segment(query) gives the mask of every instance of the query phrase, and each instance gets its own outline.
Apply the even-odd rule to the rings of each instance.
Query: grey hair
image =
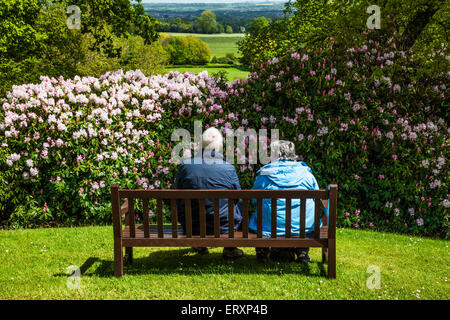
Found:
[[[210,151],[214,150],[217,152],[222,152],[223,150],[223,137],[221,133],[217,128],[211,127],[204,131],[202,137],[202,148],[205,149],[210,150]]]
[[[271,153],[272,157],[276,159],[293,160],[297,160],[297,157],[295,153],[295,146],[293,142],[284,140],[278,140],[271,143]]]

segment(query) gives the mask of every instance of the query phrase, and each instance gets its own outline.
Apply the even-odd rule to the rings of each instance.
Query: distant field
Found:
[[[244,34],[239,33],[227,34],[205,34],[183,33],[166,33],[171,36],[195,36],[207,43],[211,51],[211,58],[215,56],[218,57],[223,57],[228,53],[233,53],[238,57],[238,50],[236,42],[243,38]],[[165,72],[173,71],[178,71],[182,73],[187,72],[193,72],[196,74],[207,69],[209,75],[221,71],[225,71],[227,74],[227,80],[231,81],[238,78],[244,79],[248,76],[249,72],[232,67],[220,65],[209,64],[204,66],[176,66],[166,67]]]
[[[173,36],[187,36],[191,35],[196,36],[202,38],[214,38],[218,37],[222,38],[231,37],[235,37],[239,38],[244,37],[245,34],[243,33],[233,33],[227,34],[229,33],[212,34],[208,34],[190,33],[182,33],[170,32],[166,32],[166,34]]]
[[[180,73],[189,72],[193,72],[196,74],[205,70],[208,71],[208,75],[221,71],[225,71],[227,74],[227,81],[231,81],[237,79],[237,78],[244,79],[248,76],[249,72],[247,71],[240,70],[236,68],[230,67],[225,67],[203,66],[194,67],[180,66],[172,66],[165,69],[166,72],[173,71],[179,71]]]
[[[211,58],[215,56],[218,57],[224,57],[228,53],[233,53],[238,57],[238,52],[237,41],[242,39],[245,35],[241,33],[224,34],[205,34],[183,33],[167,33],[168,35],[173,36],[195,36],[199,38],[203,41],[207,43],[210,48],[211,52]]]

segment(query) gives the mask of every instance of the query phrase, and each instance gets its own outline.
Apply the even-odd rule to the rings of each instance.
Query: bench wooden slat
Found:
[[[135,213],[134,202],[135,202],[133,197],[129,197],[131,198],[128,198],[129,207],[128,218],[128,223],[130,227],[130,235],[133,237],[135,234]]]
[[[214,233],[216,238],[219,238],[220,236],[220,215],[219,199],[214,199]]]
[[[262,199],[258,198],[260,199],[257,199],[257,236],[258,238],[262,238]]]
[[[143,199],[143,216],[144,230],[144,234],[145,238],[149,238],[149,205],[148,207],[149,200],[147,199]]]
[[[249,215],[248,208],[249,200],[247,199],[243,199],[242,212],[242,230],[243,236],[244,238],[248,238],[248,231]]]
[[[228,199],[228,230],[229,238],[234,238],[234,200],[232,199]]]
[[[161,190],[157,189],[149,190],[143,190],[139,189],[135,190],[127,189],[119,189],[119,194],[121,198],[127,198],[132,197],[142,199],[198,199],[202,198],[219,199],[253,199],[288,198],[298,198],[302,199],[307,198],[319,198],[324,199],[329,197],[329,190],[212,190],[208,189],[204,190],[198,189],[168,190]]]
[[[325,210],[322,214],[323,218],[323,222],[322,225],[326,226],[328,225],[328,221],[327,216],[325,212]],[[323,198],[322,202],[323,208],[328,208],[328,202],[327,198],[325,201]]]
[[[242,231],[234,231],[234,239],[243,239],[241,240],[249,239],[249,240],[258,238],[256,233],[248,232],[248,238],[245,238]],[[164,239],[172,239],[172,224],[168,224],[163,227],[164,235]],[[144,233],[144,229],[143,225],[136,225],[136,234],[134,238],[145,239]],[[158,226],[156,225],[150,225],[150,239],[159,239],[157,234]],[[326,227],[322,227],[320,230],[320,239],[327,239],[328,231]],[[182,233],[182,227],[181,225],[177,227],[178,233],[178,239],[187,239],[187,236]],[[122,236],[124,238],[131,238],[129,231],[129,225],[123,229]],[[205,239],[210,239],[214,241],[216,235],[206,235]],[[289,239],[294,239],[298,240],[300,239],[299,235],[292,235]],[[223,239],[224,238],[228,239],[228,234],[220,234],[219,238]],[[286,238],[288,238],[284,236],[277,236],[277,239],[270,239],[273,241]],[[196,238],[201,239],[200,235],[194,235],[190,238],[194,239]],[[313,235],[305,237],[307,239],[314,239]]]
[[[276,240],[276,247],[295,247],[299,246],[312,247],[325,247],[328,241],[324,239],[317,240],[313,238],[308,238],[300,240],[293,238],[279,238],[275,239],[267,238],[262,239],[258,238],[247,239],[241,238],[230,238],[226,237],[216,238],[202,238],[198,237],[184,238],[179,238],[175,239],[171,238],[135,239],[123,239],[122,243],[124,246],[141,247],[222,247],[273,247]]]
[[[176,199],[171,199],[171,209],[172,227],[172,236],[173,238],[177,238],[178,236],[178,221],[177,210]]]
[[[276,238],[277,236],[277,200],[276,198],[272,198],[271,201],[271,238]]]
[[[321,216],[322,214],[321,203],[320,199],[315,199],[314,221],[314,238],[316,239],[320,238],[320,222]]]
[[[200,227],[200,235],[203,239],[206,235],[206,214],[205,203],[205,199],[199,199],[199,203]]]
[[[287,238],[289,238],[291,234],[291,200],[292,199],[289,198],[285,199],[286,203],[285,224],[285,233]]]
[[[186,235],[188,238],[192,237],[192,216],[191,199],[185,199],[185,219],[186,231]]]
[[[306,214],[306,199],[301,199],[300,202],[300,236],[301,238],[305,238],[305,232]]]
[[[163,237],[163,214],[162,205],[162,201],[161,199],[157,199],[157,217],[158,233],[158,237],[161,238]]]

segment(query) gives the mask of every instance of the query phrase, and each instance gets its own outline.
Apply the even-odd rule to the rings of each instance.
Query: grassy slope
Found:
[[[0,299],[225,299],[450,299],[448,277],[448,241],[426,239],[406,236],[345,229],[339,229],[337,235],[337,280],[325,279],[326,267],[320,264],[320,249],[311,249],[311,255],[314,262],[305,267],[294,263],[282,264],[270,262],[262,266],[256,262],[254,249],[245,248],[246,257],[234,262],[222,261],[220,248],[210,249],[211,255],[196,256],[186,248],[135,248],[135,264],[125,267],[125,277],[118,279],[113,277],[113,249],[112,226],[100,227],[62,228],[0,231]],[[64,272],[69,265],[79,265],[82,269],[81,288],[77,290],[67,289],[67,276]],[[368,265],[378,265],[381,270],[381,289],[368,290],[365,282],[369,276],[366,272]]]

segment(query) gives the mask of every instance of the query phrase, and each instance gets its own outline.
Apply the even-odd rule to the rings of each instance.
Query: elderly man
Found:
[[[202,157],[194,157],[183,161],[177,173],[175,185],[175,189],[241,189],[237,174],[234,167],[224,160],[224,156],[219,152],[223,150],[223,138],[219,130],[215,128],[209,128],[202,134]],[[236,231],[242,220],[241,207],[241,203],[236,201],[234,207],[234,226],[229,226],[228,221],[228,199],[219,199],[220,219],[220,233],[227,233],[230,227]],[[214,203],[212,199],[205,199],[206,223],[206,234],[210,235],[214,233]],[[195,199],[192,203],[192,234],[198,235],[200,231],[199,212],[199,203]],[[223,258],[238,258],[243,256],[243,251],[237,248],[224,248],[223,253]],[[178,209],[178,218],[185,232],[185,205],[184,201],[178,201],[177,205]],[[194,248],[198,253],[203,254],[209,253],[207,248]]]
[[[287,190],[316,190],[320,188],[310,168],[303,162],[296,162],[295,147],[292,142],[280,140],[271,144],[272,155],[276,156],[277,160],[261,168],[255,181],[252,189]],[[263,262],[267,260],[270,250],[270,258],[273,260],[287,262],[295,260],[295,255],[297,255],[297,262],[306,263],[310,261],[309,253],[309,248],[289,248],[285,249],[275,248],[256,248],[257,258],[259,262]],[[293,199],[291,206],[291,235],[300,235],[300,199]],[[263,199],[263,228],[262,230],[263,236],[271,237],[271,199]],[[277,236],[285,236],[285,216],[286,204],[284,199],[277,199]],[[315,205],[313,199],[306,199],[306,210],[305,233],[308,235],[313,233],[314,229],[314,209]],[[256,233],[257,227],[257,215],[253,214],[249,223],[249,229]]]

